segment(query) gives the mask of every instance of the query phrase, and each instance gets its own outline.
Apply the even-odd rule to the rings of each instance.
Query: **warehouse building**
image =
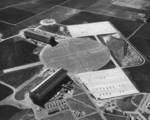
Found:
[[[33,101],[39,101],[43,99],[47,94],[51,95],[49,93],[56,91],[56,88],[61,84],[65,82],[67,82],[68,79],[66,78],[68,78],[67,71],[63,69],[61,69],[57,70],[54,74],[51,75],[43,81],[33,89],[30,91],[30,97],[31,97]]]
[[[109,98],[122,96],[132,94],[138,93],[139,92],[136,88],[132,83],[130,80],[122,70],[123,69],[117,68],[113,69],[99,71],[89,72],[78,74],[77,76],[85,86],[90,93],[91,93],[94,98],[98,100],[101,99],[105,99]]]
[[[28,40],[28,38],[41,42],[49,44],[53,46],[57,45],[57,42],[55,41],[55,37],[49,33],[45,31],[38,29],[29,29],[25,31],[24,30],[24,35]]]

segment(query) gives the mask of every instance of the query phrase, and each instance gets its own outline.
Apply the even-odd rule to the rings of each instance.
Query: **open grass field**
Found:
[[[13,114],[14,115],[21,111],[21,110],[15,107],[7,105],[2,105],[4,106],[0,106],[0,120],[10,120],[11,118],[12,116],[13,118]]]
[[[22,109],[19,113],[15,114],[12,118],[11,116],[11,120],[34,120],[35,118],[34,113],[32,109]]]
[[[144,95],[143,94],[139,94],[135,96],[132,98],[132,101],[138,106],[141,102],[144,97]]]
[[[97,111],[93,108],[89,107],[84,104],[82,104],[82,103],[70,98],[68,99],[67,100],[67,101],[70,106],[72,110],[73,111],[77,111],[86,113],[84,114],[86,115],[90,114]]]
[[[103,120],[103,118],[97,113],[90,115],[82,118],[78,120]]]
[[[137,107],[133,104],[132,103],[131,101],[133,97],[131,96],[127,97],[125,97],[116,101],[118,107],[123,111],[135,111]]]
[[[106,113],[103,115],[105,116],[107,120],[128,120],[128,118],[124,116],[120,116]]]
[[[44,77],[37,77],[33,80],[27,85],[15,94],[15,99],[18,100],[23,100],[25,96],[26,93],[28,92],[38,84],[45,79],[42,78]]]
[[[79,94],[81,95],[77,95],[73,97],[73,98],[82,102],[94,108],[96,108],[95,105],[94,105],[86,94]]]
[[[80,94],[84,93],[85,92],[81,89],[77,87],[74,87],[73,92],[73,94],[74,96]]]

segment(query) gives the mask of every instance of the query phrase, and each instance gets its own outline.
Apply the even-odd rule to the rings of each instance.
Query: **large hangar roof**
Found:
[[[117,68],[113,69],[99,71],[89,72],[78,74],[77,77],[79,77],[81,81],[87,87],[90,92],[91,93],[93,94],[95,98],[100,99],[104,99],[108,98],[121,96],[125,95],[134,94],[139,92],[136,88],[132,83],[130,80],[122,70],[123,69]]]
[[[82,37],[89,36],[98,35],[111,34],[116,33],[118,32],[110,22],[106,21],[102,22],[100,22],[90,23],[85,24],[71,25],[67,26],[68,29],[72,37]]]

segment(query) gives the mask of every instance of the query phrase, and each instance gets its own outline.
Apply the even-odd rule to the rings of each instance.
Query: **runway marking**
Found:
[[[94,53],[98,53],[96,52],[100,53],[98,52],[104,52],[104,51],[106,48],[101,49],[100,47],[102,46],[90,49],[84,50],[82,51],[78,50],[75,52],[73,53],[68,51],[70,50],[68,50],[64,53],[68,53],[68,55],[64,55],[62,56],[75,55],[73,54],[77,55],[75,54],[79,55],[83,55],[89,53],[87,54]],[[67,49],[62,49],[65,47],[60,47],[62,48],[56,48],[58,49],[54,48],[53,50],[53,48],[49,50],[51,51],[54,51],[56,49],[56,50],[62,50],[60,49],[65,50]],[[48,52],[47,54],[43,54],[46,55],[50,55]],[[77,47],[76,49],[78,49]],[[56,53],[57,55],[57,52]]]
[[[44,57],[40,59],[48,63],[53,63],[52,61],[56,62],[57,61],[58,62],[58,61],[71,60],[73,58],[74,59],[74,58],[77,58],[78,59],[87,56],[87,52],[85,51],[84,53],[82,52],[82,53],[80,53],[79,52],[74,54],[68,54],[68,55],[59,56],[59,57],[52,57],[52,58],[50,58],[48,57],[47,59],[46,58],[44,59]],[[99,53],[100,54],[101,52],[98,51],[96,53]],[[94,54],[92,53],[92,55],[97,55],[97,54]],[[76,56],[76,57],[73,57],[73,56]],[[49,61],[50,59],[51,61]],[[60,59],[60,58],[62,58]],[[46,57],[47,57],[47,56]],[[49,59],[48,59],[49,58]],[[47,60],[48,60],[48,61]],[[49,62],[48,62],[49,61]]]

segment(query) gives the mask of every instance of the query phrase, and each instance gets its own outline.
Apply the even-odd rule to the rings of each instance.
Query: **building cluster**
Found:
[[[49,115],[55,113],[69,109],[69,105],[68,107],[66,100],[65,102],[65,99],[61,99],[61,100],[52,101],[45,104],[45,108]]]
[[[85,116],[86,113],[83,111],[81,111],[73,110],[73,114],[77,117],[81,117]]]
[[[96,101],[98,101],[115,97],[123,96],[131,94],[139,93],[139,92],[124,72],[121,68],[115,68],[111,69],[96,71],[81,73],[76,75],[76,78],[81,82]],[[69,109],[69,106],[67,102],[64,98],[68,98],[68,90],[69,92],[73,90],[73,86],[69,84],[64,84],[67,79],[65,78],[69,77],[67,73],[67,71],[62,68],[59,69],[55,71],[51,70],[46,70],[43,74],[45,79],[39,84],[30,91],[30,96],[33,101],[40,101],[48,95],[49,97],[52,92],[57,92],[54,94],[52,94],[57,96],[56,99],[55,99],[44,104],[44,109],[48,114],[48,115]],[[98,35],[99,33],[104,34],[115,34],[119,32],[108,22],[101,22],[99,23],[95,23],[78,25],[68,26],[67,28],[69,31],[72,37],[84,37],[88,35]],[[34,28],[31,28],[24,31],[24,35],[29,42],[33,42],[36,44],[42,43],[46,44],[50,44],[52,47],[58,44],[58,43],[54,40],[60,38],[65,39],[66,37],[59,35],[61,36],[56,36],[47,32],[46,31]],[[104,112],[112,113],[114,112],[118,114],[119,115],[124,115],[123,112],[119,111],[117,107],[116,103],[115,103],[111,101],[104,105]],[[85,115],[85,112],[81,111],[72,111],[75,116],[77,117],[81,117]],[[41,22],[41,24],[46,25],[53,24],[53,21],[50,21],[46,20]],[[41,49],[42,48],[38,48],[33,51],[37,55]],[[62,91],[58,93],[57,89],[59,85],[60,86],[62,87]],[[63,27],[59,30],[61,31],[65,31]],[[148,104],[147,109],[150,109],[150,104]],[[93,30],[92,33],[89,29]],[[51,97],[55,97],[56,96],[51,96]],[[103,29],[98,29],[101,28]]]

